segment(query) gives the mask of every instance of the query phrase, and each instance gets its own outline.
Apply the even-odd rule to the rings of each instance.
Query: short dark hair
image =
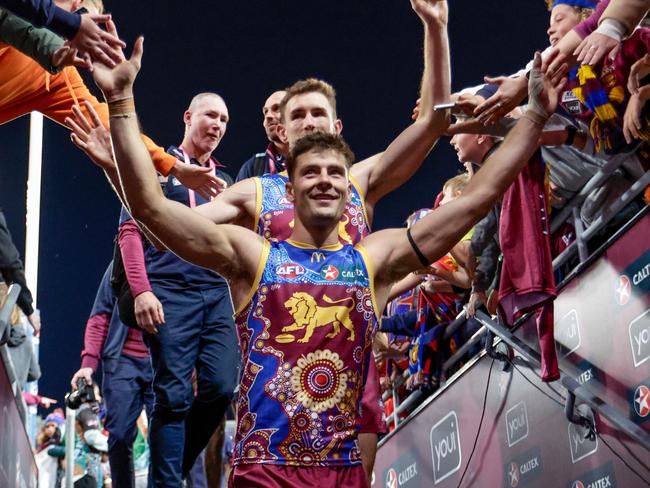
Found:
[[[314,78],[307,78],[309,79],[299,80],[285,90],[285,95],[281,101],[280,108],[281,119],[284,120],[284,112],[287,104],[290,99],[297,95],[316,92],[325,96],[331,106],[333,118],[337,119],[336,98],[336,92],[332,85],[322,80]]]
[[[355,159],[354,154],[342,136],[337,134],[332,134],[320,132],[315,132],[307,135],[299,139],[291,149],[286,159],[285,164],[290,180],[292,180],[296,165],[297,157],[312,150],[322,151],[327,150],[332,150],[337,152],[344,157],[347,169],[351,166]]]

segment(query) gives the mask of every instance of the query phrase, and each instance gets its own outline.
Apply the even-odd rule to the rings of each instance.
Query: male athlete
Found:
[[[561,83],[558,75],[550,79],[538,53],[530,75],[529,109],[458,199],[431,212],[409,230],[391,229],[369,235],[355,246],[339,243],[339,224],[351,192],[350,169],[352,154],[339,136],[313,133],[293,145],[288,160],[287,198],[294,203],[294,224],[290,239],[273,243],[238,225],[213,225],[198,213],[164,198],[139,133],[133,98],[133,84],[140,66],[143,40],[139,38],[131,58],[112,69],[97,64],[92,75],[108,101],[111,117],[111,131],[122,188],[135,217],[169,248],[188,261],[214,270],[229,280],[243,356],[243,363],[238,404],[238,425],[232,482],[234,486],[312,486],[325,483],[335,486],[367,486],[356,443],[356,421],[374,323],[383,308],[392,282],[442,256],[493,206],[537,148],[543,125],[555,108]],[[423,149],[413,137],[399,137],[386,152],[403,154]],[[436,113],[429,127],[437,138],[448,126],[447,114]],[[446,3],[436,2],[427,6],[446,19]]]
[[[412,7],[424,23],[424,70],[421,87],[421,110],[415,122],[405,129],[386,151],[354,165],[351,170],[352,193],[340,223],[341,243],[355,244],[370,231],[374,206],[383,196],[400,186],[414,174],[440,135],[436,128],[440,114],[434,114],[433,104],[449,101],[450,84],[446,2],[435,0],[411,0]],[[217,224],[235,223],[252,228],[269,240],[284,240],[289,236],[294,225],[293,204],[285,196],[288,177],[285,172],[258,178],[245,179],[223,192],[212,203],[196,207],[197,211]],[[300,138],[309,133],[318,132],[337,134],[342,131],[342,123],[336,116],[336,95],[332,86],[322,80],[308,79],[298,81],[287,90],[280,106],[282,122],[276,126],[277,136],[290,147]],[[368,474],[372,471],[379,433],[386,432],[379,400],[380,393],[377,375],[373,365],[369,373],[368,386],[365,393],[360,437],[362,457]],[[112,160],[103,164],[89,154],[110,176]],[[115,175],[111,178],[118,189]]]

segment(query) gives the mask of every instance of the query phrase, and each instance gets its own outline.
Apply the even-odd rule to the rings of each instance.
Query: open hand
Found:
[[[448,21],[448,8],[446,0],[411,0],[411,4],[413,9],[424,22],[435,22],[446,25]]]
[[[560,68],[554,71],[549,66],[555,62],[556,66],[564,55],[559,53],[555,48],[544,62],[540,53],[536,51],[534,61],[533,68],[530,74],[529,85],[529,104],[527,112],[546,120],[556,109],[559,97],[567,81],[565,76],[569,66],[565,63],[561,63]]]
[[[498,86],[497,92],[474,109],[474,115],[485,125],[492,125],[510,112],[522,102],[527,93],[527,81],[525,77],[516,77],[514,78],[503,76],[497,77],[485,77],[484,81],[490,84],[494,84]]]
[[[143,51],[143,37],[139,37],[136,41],[134,45],[131,57],[127,60],[119,49],[118,51],[121,61],[113,67],[107,65],[101,62],[93,62],[93,77],[97,85],[102,91],[107,101],[112,101],[132,96],[133,85],[141,66],[141,62]],[[109,22],[110,30],[114,30],[114,26]]]
[[[613,59],[621,48],[621,42],[611,37],[598,32],[593,32],[580,43],[573,54],[577,57],[577,61],[581,64],[585,64],[593,66],[599,63],[605,55],[609,55]]]
[[[104,127],[97,113],[89,101],[84,101],[84,106],[90,117],[90,121],[77,106],[73,106],[72,109],[74,116],[74,120],[68,117],[65,120],[66,125],[72,129],[71,138],[73,143],[83,151],[101,168],[105,170],[115,168],[115,164],[113,154],[109,130]]]
[[[116,34],[109,29],[105,31],[100,28],[99,24],[104,24],[108,25],[111,21],[111,14],[82,14],[79,30],[73,39],[66,42],[69,47],[82,53],[86,53],[91,57],[93,61],[100,62],[109,67],[113,67],[121,61],[118,50],[127,46]]]
[[[204,199],[209,200],[227,187],[227,183],[213,174],[211,168],[198,166],[199,165],[186,164],[178,160],[171,172],[183,185],[194,190],[201,195]]]

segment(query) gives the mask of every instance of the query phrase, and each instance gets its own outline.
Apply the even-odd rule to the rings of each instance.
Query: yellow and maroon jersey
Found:
[[[338,244],[327,248],[314,248],[291,241],[266,243],[250,299],[234,314],[243,357],[238,404],[238,422],[234,453],[234,464],[264,463],[297,466],[343,466],[361,463],[357,442],[357,418],[367,370],[372,338],[377,321],[377,309],[372,288],[372,273],[362,247]]]
[[[286,198],[286,185],[288,178],[286,171],[274,175],[268,174],[255,178],[256,186],[256,214],[255,219],[256,231],[268,240],[273,241],[279,241],[288,239],[293,229],[294,223],[294,205]],[[346,205],[339,227],[339,239],[342,244],[356,244],[364,237],[370,233],[370,229],[362,196],[355,180],[351,176],[352,188],[351,200]]]

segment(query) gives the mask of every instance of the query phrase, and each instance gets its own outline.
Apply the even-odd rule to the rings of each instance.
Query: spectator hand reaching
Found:
[[[613,59],[617,54],[620,49],[621,41],[604,34],[595,31],[583,40],[576,49],[573,54],[576,56],[579,63],[593,66],[597,64],[607,55]]]
[[[510,112],[522,102],[526,96],[527,92],[527,80],[524,76],[514,78],[502,76],[494,78],[484,77],[485,82],[498,85],[497,92],[475,108],[474,115],[485,125],[492,125]]]
[[[55,51],[52,58],[52,64],[56,67],[75,66],[79,68],[90,69],[92,65],[88,60],[86,56],[79,56],[78,50],[67,45],[64,45]]]
[[[640,86],[640,81],[644,78],[650,74],[650,54],[644,54],[646,55],[634,63],[631,67],[627,85],[628,91],[632,94],[638,93]]]
[[[90,117],[89,121],[78,106],[73,106],[72,109],[75,119],[66,118],[65,122],[72,130],[71,136],[72,142],[89,156],[91,160],[101,168],[105,170],[115,168],[115,163],[112,148],[109,130],[104,127],[97,113],[89,101],[83,101],[84,105]]]
[[[106,24],[108,28],[111,18],[110,14],[83,14],[78,32],[72,40],[67,41],[66,45],[73,49],[90,57],[93,61],[102,63],[109,67],[113,67],[122,61],[117,50],[124,48],[127,45],[117,36],[116,32],[105,31],[100,28],[100,24]]]
[[[625,111],[624,118],[623,133],[626,141],[629,145],[636,139],[641,139],[641,134],[640,132],[643,126],[643,122],[641,120],[641,115],[646,102],[650,96],[650,85],[646,85],[637,92],[632,94],[629,100]]]

